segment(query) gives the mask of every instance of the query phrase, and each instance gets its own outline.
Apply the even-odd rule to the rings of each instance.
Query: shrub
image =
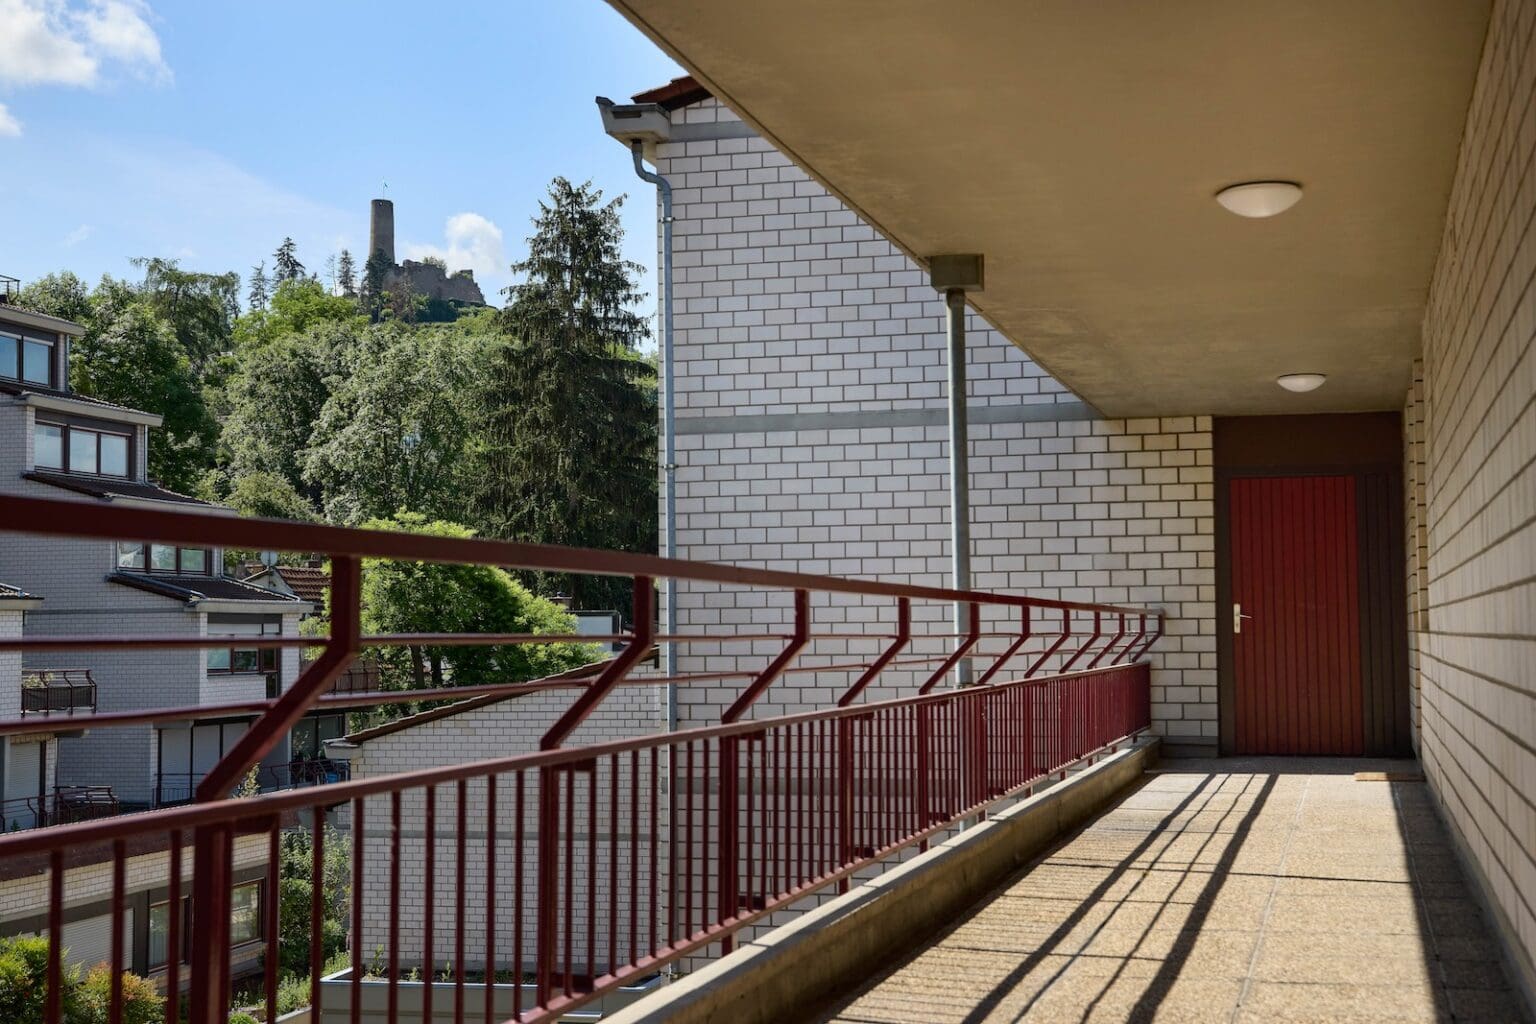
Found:
[[[0,938],[0,1020],[10,1024],[42,1024],[46,999],[46,975],[48,952],[48,940],[38,937]],[[71,1020],[75,1005],[75,988],[79,971],[67,967],[63,973],[63,1002],[66,1018]]]
[[[74,1013],[65,1015],[69,1024],[107,1024],[113,971],[104,963],[91,968],[77,988],[77,1005]],[[163,1018],[164,999],[158,992],[153,982],[127,971],[121,973],[123,1006],[121,1024],[158,1024]]]
[[[228,1020],[228,1024],[260,1024],[257,1020],[249,1014],[237,1011],[231,1014]]]

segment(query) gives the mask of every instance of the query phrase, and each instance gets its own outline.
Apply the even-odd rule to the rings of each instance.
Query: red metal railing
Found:
[[[434,1007],[434,984],[420,988],[424,1020],[464,1020],[466,988],[485,986],[485,1020],[546,1021],[711,945],[728,949],[735,932],[775,910],[795,905],[1148,727],[1148,650],[1163,630],[1161,614],[1136,609],[836,578],[610,553],[3,497],[0,512],[5,529],[64,536],[137,538],[249,549],[329,552],[333,578],[329,637],[263,637],[252,646],[319,646],[323,653],[280,698],[237,705],[261,716],[202,780],[190,805],[0,837],[0,860],[39,858],[49,867],[48,935],[61,931],[68,865],[95,846],[113,862],[114,962],[121,962],[123,866],[131,848],[163,848],[171,891],[190,890],[196,944],[170,919],[167,988],[177,991],[186,947],[191,1022],[217,1024],[228,1011],[231,868],[238,839],[263,834],[270,845],[267,893],[276,895],[278,832],[298,814],[320,821],[333,806],[351,839],[350,1020],[359,1021],[363,985],[385,985],[389,1019],[398,1016],[401,980],[414,967],[430,978],[447,963],[452,980]],[[363,636],[360,624],[361,559],[365,557],[489,565],[633,577],[635,631],[615,638],[624,648],[593,677],[455,688],[452,696],[570,690],[573,698],[531,752],[242,799],[224,798],[309,708],[377,703],[393,695],[323,696],[364,647],[411,644],[484,645],[595,639],[512,634]],[[718,686],[739,683],[716,725],[567,748],[571,736],[620,686]],[[654,580],[664,579],[791,592],[789,629],[654,636]],[[756,667],[636,678],[631,672],[658,641],[694,645],[782,643]],[[817,629],[812,595],[887,606],[896,629]],[[208,637],[95,637],[0,640],[0,648],[183,648],[206,645]],[[779,679],[805,674],[824,697],[817,709],[754,719],[750,714]],[[914,633],[914,605],[969,606],[966,633]],[[176,708],[96,715],[92,728],[194,718],[216,709]],[[273,897],[264,905],[268,1017],[276,1004],[278,907]],[[322,908],[310,906],[314,1020],[323,1010]],[[909,673],[915,693],[859,703],[879,676]],[[985,665],[974,688],[937,689],[963,656]],[[50,946],[47,1021],[60,1020],[61,950]],[[317,828],[312,849],[312,891],[321,893],[331,852]],[[121,1019],[121,982],[114,979],[108,1019]],[[362,976],[372,949],[380,950],[377,983]],[[519,980],[497,1004],[498,972]],[[846,653],[860,642],[877,646],[864,658]],[[918,652],[924,638],[942,649]]]

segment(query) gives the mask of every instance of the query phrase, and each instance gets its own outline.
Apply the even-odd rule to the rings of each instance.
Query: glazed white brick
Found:
[[[1420,754],[1429,781],[1491,890],[1491,897],[1529,962],[1536,958],[1536,918],[1529,895],[1536,891],[1536,634],[1536,422],[1529,405],[1536,390],[1536,238],[1536,180],[1528,171],[1536,152],[1536,124],[1528,113],[1536,85],[1536,5],[1525,0],[1497,0],[1465,128],[1442,244],[1425,315],[1421,375],[1410,393],[1406,411],[1411,652]]]

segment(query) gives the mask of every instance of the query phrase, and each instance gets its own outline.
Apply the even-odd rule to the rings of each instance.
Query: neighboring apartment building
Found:
[[[277,652],[242,646],[241,637],[294,633],[309,603],[225,577],[222,550],[157,545],[130,538],[101,541],[34,537],[10,533],[0,543],[0,636],[139,634],[218,636],[217,646],[204,650],[0,652],[0,721],[37,719],[38,731],[0,737],[0,790],[6,830],[46,826],[190,799],[192,787],[246,728],[251,716],[216,716],[181,724],[91,729],[92,712],[225,703],[273,696],[297,677],[299,650]],[[158,486],[147,477],[147,445],[160,417],[75,394],[68,387],[69,341],[83,332],[79,325],[0,304],[0,493],[230,515],[234,512]],[[184,914],[183,936],[190,935],[185,896],[174,906],[167,885],[169,856],[163,843],[130,847],[124,874],[124,967],[158,979],[165,973],[170,914]],[[72,850],[67,857],[63,937],[68,963],[87,967],[109,958],[111,947],[111,850],[104,847]],[[267,852],[263,837],[240,837],[233,857],[233,970],[245,974],[259,965]],[[47,862],[35,856],[0,864],[0,934],[43,933],[47,925]],[[267,758],[266,783],[287,785],[290,743],[283,743]],[[188,849],[182,877],[191,871]]]
[[[220,704],[273,697],[298,676],[300,651],[242,647],[241,637],[294,634],[309,603],[225,576],[222,550],[146,543],[135,538],[96,541],[7,535],[0,542],[0,579],[47,599],[26,613],[26,635],[159,634],[229,638],[208,650],[70,651],[68,668],[90,672],[99,711]],[[165,489],[148,479],[147,444],[161,417],[72,393],[67,382],[71,342],[83,329],[66,321],[0,305],[0,493],[109,504],[116,507],[154,507],[231,516],[234,511]],[[113,797],[126,809],[187,801],[196,783],[245,730],[251,715],[216,716],[191,722],[88,730],[58,743],[55,773],[58,787],[111,787]],[[291,753],[285,742],[264,763],[278,786]],[[27,653],[25,669],[55,669],[59,656]]]

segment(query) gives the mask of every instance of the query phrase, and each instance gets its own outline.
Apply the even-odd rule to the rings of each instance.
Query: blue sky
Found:
[[[364,259],[369,202],[388,181],[400,257],[433,253],[474,270],[489,298],[510,280],[506,265],[521,255],[537,201],[554,175],[592,181],[610,196],[626,192],[626,255],[647,267],[645,290],[654,294],[655,231],[653,190],[634,177],[627,152],[603,134],[592,97],[601,93],[620,100],[681,73],[674,63],[600,0],[423,3],[388,0],[267,0],[259,4],[211,0],[0,0],[0,273],[27,280],[64,268],[93,281],[103,273],[132,277],[134,255],[174,257],[189,269],[246,273],[291,234],[306,265],[323,273],[326,256],[347,247]]]

